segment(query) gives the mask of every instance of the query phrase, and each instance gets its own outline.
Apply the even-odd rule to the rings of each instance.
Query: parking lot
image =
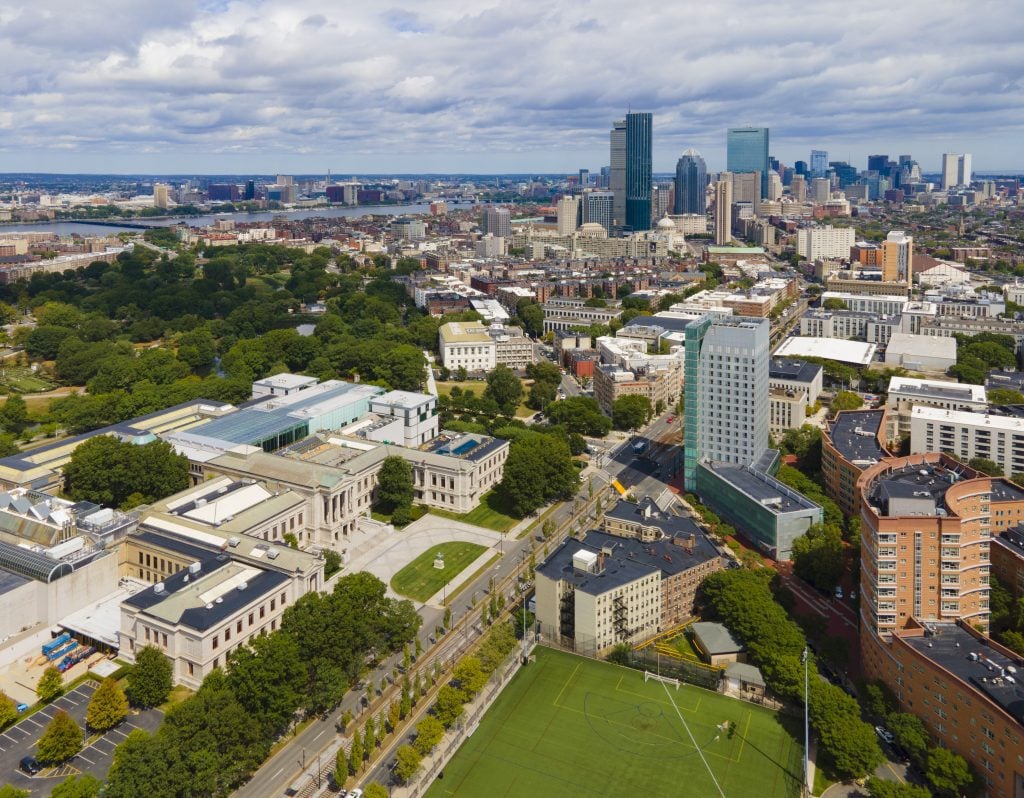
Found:
[[[129,715],[120,725],[94,740],[87,738],[87,745],[71,760],[59,768],[45,768],[33,778],[19,770],[19,762],[24,756],[35,755],[37,741],[56,713],[63,709],[84,729],[86,712],[89,701],[99,683],[87,680],[37,713],[26,717],[0,735],[0,780],[21,789],[27,789],[38,795],[49,794],[53,786],[68,775],[79,772],[89,772],[103,780],[111,766],[114,749],[136,728],[152,732],[158,727],[163,714],[155,709]]]

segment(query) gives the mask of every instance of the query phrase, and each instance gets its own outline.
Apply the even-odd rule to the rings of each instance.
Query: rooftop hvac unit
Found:
[[[267,557],[272,560],[277,559],[280,554],[279,550],[275,548],[271,548],[267,553]]]
[[[190,564],[188,568],[188,572],[194,575],[199,573],[201,569],[201,563],[197,561]]]
[[[165,582],[157,582],[154,586],[154,593],[161,594],[165,592]]]
[[[237,586],[237,590],[242,591],[244,591],[247,587],[247,582],[243,581]]]
[[[233,548],[237,547],[240,543],[240,538],[236,536],[233,536],[228,539],[228,545]]]

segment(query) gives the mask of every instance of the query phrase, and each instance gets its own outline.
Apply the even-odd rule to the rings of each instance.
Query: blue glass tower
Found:
[[[632,231],[650,230],[651,225],[652,171],[652,130],[653,118],[651,113],[631,113],[626,115],[626,161],[625,166],[626,228]]]
[[[674,214],[705,214],[707,209],[706,198],[707,176],[705,161],[698,152],[692,149],[687,149],[677,162],[675,182]]]
[[[769,129],[765,127],[748,127],[744,128],[732,128],[727,130],[727,170],[733,173],[761,172],[761,199],[767,196],[769,164]]]

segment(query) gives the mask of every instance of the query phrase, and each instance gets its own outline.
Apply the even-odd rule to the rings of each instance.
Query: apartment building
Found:
[[[1004,416],[935,407],[916,406],[911,409],[910,421],[911,451],[915,453],[940,451],[947,452],[965,462],[977,457],[991,460],[999,465],[1007,476],[1024,471],[1024,419],[1012,416]]]
[[[786,430],[800,427],[806,422],[807,396],[806,390],[800,389],[769,388],[769,430],[772,435],[783,435]]]
[[[988,406],[985,386],[963,384],[954,382],[895,376],[891,378],[888,388],[886,405],[898,420],[897,435],[902,436],[911,433],[911,416],[913,408],[917,406],[972,412],[984,412]]]
[[[814,227],[802,228],[797,231],[796,251],[800,256],[809,260],[828,259],[835,259],[848,260],[851,255],[851,250],[855,242],[855,230],[851,227],[836,228],[831,225],[824,225]]]
[[[818,364],[796,359],[787,359],[779,357],[774,357],[769,360],[768,377],[768,385],[770,389],[802,391],[806,394],[806,401],[809,406],[817,403],[822,390],[823,382],[823,367]]]
[[[608,325],[612,320],[620,317],[623,312],[621,308],[607,307],[593,307],[586,305],[584,300],[578,300],[563,298],[552,298],[543,304],[544,322],[544,332],[567,330],[577,327],[588,327],[594,325]]]
[[[857,515],[860,511],[860,494],[856,486],[862,472],[892,454],[886,447],[887,411],[883,408],[874,410],[840,411],[827,425],[822,436],[822,474],[825,484],[826,494],[835,501],[846,515]]]

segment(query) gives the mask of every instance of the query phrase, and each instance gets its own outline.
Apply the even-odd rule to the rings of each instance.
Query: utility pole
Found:
[[[808,650],[805,648],[802,653],[802,659],[804,666],[805,676],[804,715],[805,739],[804,762],[804,782],[805,792],[808,797],[812,796],[812,785],[810,784],[809,761],[809,714],[808,710],[809,704],[809,661]]]

